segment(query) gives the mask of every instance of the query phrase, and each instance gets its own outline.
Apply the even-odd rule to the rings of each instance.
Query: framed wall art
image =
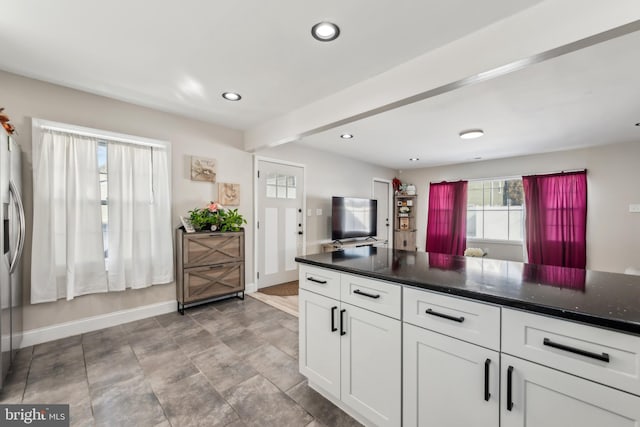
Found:
[[[226,206],[238,206],[240,203],[240,184],[226,183],[218,183],[218,200],[221,205]]]
[[[216,160],[199,157],[191,156],[191,180],[196,181],[201,181],[215,183],[216,181]]]

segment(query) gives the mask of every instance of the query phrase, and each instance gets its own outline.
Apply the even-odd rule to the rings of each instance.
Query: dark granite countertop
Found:
[[[640,276],[636,276],[578,269],[537,265],[491,259],[454,256],[421,252],[413,252],[371,247],[362,247],[333,252],[310,255],[296,258],[298,262],[441,292],[578,321],[640,335]]]

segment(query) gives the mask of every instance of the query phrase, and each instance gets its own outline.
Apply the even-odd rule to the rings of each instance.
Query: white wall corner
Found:
[[[168,301],[109,313],[45,327],[24,331],[21,348],[27,347],[71,336],[94,331],[146,318],[177,311],[176,300]]]

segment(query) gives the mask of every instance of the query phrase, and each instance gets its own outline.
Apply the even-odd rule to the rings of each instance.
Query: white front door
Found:
[[[258,227],[257,234],[258,238],[257,253],[258,264],[257,275],[257,287],[261,288],[297,280],[298,275],[295,257],[303,254],[304,210],[304,166],[280,163],[274,160],[258,160],[257,165],[258,170],[256,191]]]
[[[390,247],[391,244],[391,229],[389,221],[391,217],[391,209],[392,205],[391,200],[391,181],[374,178],[373,183],[373,190],[372,198],[377,200],[377,234],[376,239],[382,241],[387,242]]]

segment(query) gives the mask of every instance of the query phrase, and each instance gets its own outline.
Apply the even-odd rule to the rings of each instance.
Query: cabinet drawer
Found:
[[[211,232],[213,233],[203,233],[183,234],[183,258],[184,268],[206,265],[240,261],[244,259],[244,234],[231,232],[219,233]]]
[[[503,308],[502,321],[502,351],[506,353],[623,390],[640,396],[640,337],[554,318]]]
[[[202,267],[197,267],[184,270],[183,276],[184,292],[184,303],[188,303],[235,292],[240,292],[244,290],[244,262],[238,262]]]
[[[396,319],[400,319],[401,313],[401,286],[399,285],[359,276],[347,274],[341,274],[341,300],[347,303],[382,314]]]
[[[299,277],[299,287],[337,300],[340,300],[340,273],[334,270],[331,270],[300,264]]]
[[[440,294],[432,292],[405,287],[403,291],[403,320],[408,323],[438,332],[459,339],[488,348],[496,350],[500,350],[500,308],[495,306]]]

